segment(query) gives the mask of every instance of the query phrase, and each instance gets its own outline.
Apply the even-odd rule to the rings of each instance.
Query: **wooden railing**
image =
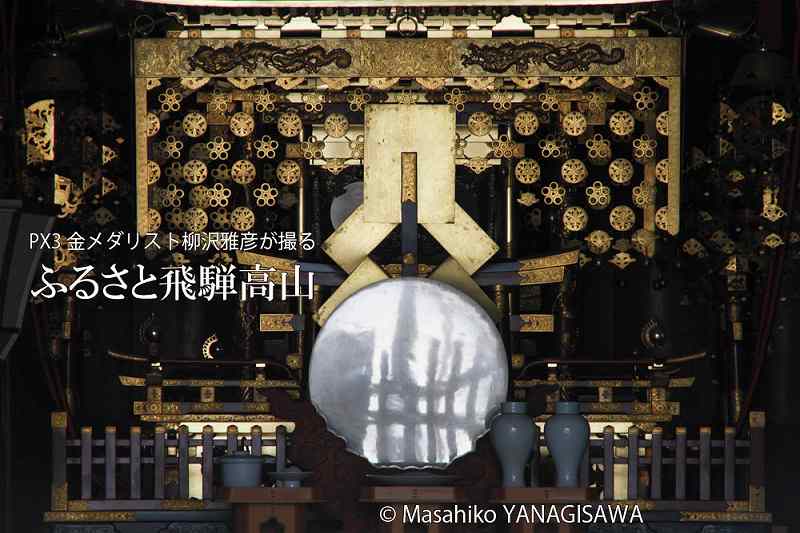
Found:
[[[115,427],[106,427],[102,438],[97,438],[90,427],[81,427],[80,438],[68,439],[64,413],[54,413],[52,418],[53,444],[53,476],[51,506],[53,511],[82,510],[133,509],[208,508],[213,507],[215,480],[214,466],[225,453],[236,452],[243,442],[254,456],[262,456],[262,447],[276,447],[279,460],[285,458],[286,428],[279,425],[274,435],[263,435],[260,427],[255,425],[248,434],[240,434],[236,426],[229,426],[226,433],[216,434],[211,426],[205,426],[199,438],[190,435],[187,426],[182,426],[170,436],[163,426],[155,427],[153,434],[144,436],[140,427],[131,427],[128,436],[120,438]],[[199,464],[202,483],[202,500],[192,506],[185,502],[189,502],[189,468],[190,464]],[[167,478],[176,476],[176,490],[171,494],[167,493]],[[98,476],[94,465],[102,465],[103,476]],[[265,463],[276,460],[265,456]]]
[[[115,427],[107,427],[102,438],[95,438],[91,428],[82,428],[78,439],[67,439],[66,416],[62,413],[53,413],[53,465],[52,510],[159,509],[180,508],[189,501],[189,464],[201,464],[202,498],[193,504],[201,508],[212,508],[220,503],[214,502],[214,466],[225,452],[237,451],[242,438],[254,456],[261,455],[263,446],[276,446],[278,462],[285,459],[285,428],[279,425],[275,436],[265,436],[257,425],[247,434],[240,434],[236,426],[229,426],[226,433],[215,434],[211,426],[205,426],[199,439],[190,435],[186,426],[181,426],[175,435],[168,435],[164,427],[155,427],[153,435],[144,436],[139,427],[131,427],[127,438],[119,438]],[[648,509],[727,512],[738,511],[764,513],[765,446],[763,413],[751,413],[748,440],[737,439],[733,428],[725,428],[720,438],[714,438],[710,428],[702,427],[692,436],[686,428],[677,427],[672,438],[666,438],[663,430],[656,428],[648,435],[634,426],[625,434],[616,434],[611,426],[590,439],[580,472],[581,484],[599,486],[604,500],[614,500],[615,472],[626,470],[627,486],[626,501],[648,501]],[[167,473],[176,474],[176,492],[169,495],[165,492]],[[94,476],[94,465],[103,465],[103,476]],[[78,481],[78,488],[68,486],[69,479]],[[94,486],[102,486],[102,493],[95,493]]]
[[[595,485],[602,489],[602,500],[615,500],[615,474],[624,470],[627,478],[626,500],[652,500],[651,509],[691,509],[764,512],[765,447],[764,424],[764,413],[754,412],[750,417],[749,440],[737,439],[734,427],[725,427],[720,438],[713,438],[711,427],[701,427],[694,436],[684,427],[675,428],[673,438],[666,438],[662,428],[656,427],[649,435],[632,426],[626,434],[615,434],[613,427],[607,426],[601,434],[592,435],[580,471],[580,479],[583,486]]]

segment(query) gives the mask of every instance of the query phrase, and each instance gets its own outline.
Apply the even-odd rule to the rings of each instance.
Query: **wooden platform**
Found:
[[[234,533],[260,533],[262,525],[273,520],[282,526],[285,533],[304,533],[306,528],[306,510],[311,505],[323,502],[317,489],[313,487],[289,488],[262,487],[246,488],[223,488],[219,494],[222,498],[233,505],[234,517],[233,515]]]

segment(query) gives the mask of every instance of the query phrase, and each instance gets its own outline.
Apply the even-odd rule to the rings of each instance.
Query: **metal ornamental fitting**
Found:
[[[584,163],[579,159],[568,159],[561,165],[561,174],[562,178],[566,183],[573,184],[578,184],[585,180],[588,175],[588,171]]]
[[[184,147],[184,143],[180,140],[173,136],[168,136],[165,140],[160,142],[159,145],[160,149],[166,154],[168,158],[175,159],[179,159],[181,155],[181,151]]]
[[[515,166],[515,177],[521,184],[532,184],[539,180],[541,173],[540,165],[536,160],[529,158],[524,158],[517,162]]]
[[[209,158],[212,160],[227,160],[229,152],[232,146],[230,142],[225,140],[222,136],[217,136],[207,143],[207,147],[209,152]]]
[[[202,183],[208,178],[208,170],[206,164],[199,160],[190,160],[182,166],[182,176],[184,181],[190,184],[195,185]]]
[[[349,128],[349,121],[345,115],[340,113],[331,113],[326,118],[324,122],[324,127],[326,134],[333,138],[340,138],[345,136]]]
[[[596,181],[585,189],[585,193],[590,207],[594,209],[605,209],[610,203],[611,199],[610,188],[599,181]]]
[[[294,160],[288,159],[280,162],[276,170],[276,174],[280,182],[286,185],[291,185],[296,183],[299,181],[302,174],[302,169],[299,163]]]
[[[156,183],[160,179],[161,173],[161,169],[159,165],[155,161],[149,160],[147,163],[147,184],[152,185]]]
[[[160,128],[160,120],[158,116],[154,113],[148,112],[145,120],[146,130],[146,136],[149,137],[155,136],[159,132]]]
[[[480,137],[487,135],[491,131],[493,122],[492,121],[492,117],[488,113],[482,112],[476,112],[469,115],[467,125],[468,131],[473,135]]]
[[[604,164],[610,159],[612,154],[610,141],[606,139],[599,133],[592,135],[592,138],[586,140],[585,144],[587,148],[590,162],[597,165]]]
[[[204,210],[196,207],[192,207],[183,212],[183,226],[188,230],[196,233],[204,230],[208,223],[208,217]]]
[[[584,230],[588,222],[588,216],[585,210],[578,206],[571,206],[566,208],[563,214],[562,219],[565,230],[566,229],[573,232],[578,232]]]
[[[657,146],[657,142],[655,139],[651,139],[648,135],[644,134],[632,141],[633,147],[634,159],[640,162],[645,162],[651,159],[655,156],[655,151]]]
[[[658,93],[647,86],[643,86],[639,91],[634,92],[634,96],[635,106],[638,111],[649,111],[654,109],[659,97]]]
[[[617,158],[610,162],[608,171],[610,179],[615,183],[622,185],[628,184],[632,178],[634,173],[634,169],[633,165],[629,160],[622,158]]]
[[[202,136],[207,130],[207,120],[202,114],[195,112],[191,112],[185,115],[181,123],[183,131],[187,136],[194,138]]]
[[[557,182],[553,181],[549,185],[542,187],[541,192],[543,196],[545,205],[560,205],[563,203],[566,192],[565,188],[558,184]]]
[[[179,111],[182,98],[182,95],[173,88],[169,87],[162,93],[158,96],[158,100],[161,104],[162,111],[167,112],[175,112]]]
[[[635,223],[636,218],[635,213],[630,207],[622,205],[613,208],[609,214],[609,222],[612,228],[618,231],[629,231]]]
[[[264,135],[253,143],[253,145],[256,151],[256,155],[258,159],[272,159],[276,157],[277,150],[279,146],[278,142],[274,140],[268,135]]]
[[[231,226],[238,231],[248,231],[255,225],[255,216],[252,210],[246,207],[236,207],[231,214]]]
[[[569,136],[577,137],[581,135],[586,131],[587,125],[587,120],[583,113],[576,111],[571,111],[563,116],[561,123],[562,130]]]
[[[629,135],[635,130],[635,120],[632,114],[627,111],[617,111],[610,115],[608,122],[610,130],[615,134],[622,137]]]
[[[612,239],[608,233],[602,230],[594,230],[585,238],[590,252],[599,255],[607,252],[611,248]]]
[[[514,118],[513,125],[515,131],[522,136],[529,136],[534,134],[539,128],[539,121],[537,116],[533,111],[527,110],[522,110],[517,112]],[[491,118],[490,120],[490,126],[491,124]]]
[[[302,121],[299,115],[295,112],[289,111],[280,114],[278,118],[277,127],[279,133],[285,137],[295,137],[301,133],[302,129]]]
[[[247,160],[237,160],[231,167],[230,174],[231,172],[231,179],[236,183],[242,185],[246,185],[252,182],[256,177],[256,169],[254,164]]]
[[[275,205],[279,194],[278,188],[273,187],[267,183],[262,183],[259,187],[253,190],[253,194],[256,200],[256,205],[259,207],[271,207]]]
[[[221,208],[214,211],[210,213],[210,218],[212,226],[215,230],[222,230],[227,229],[230,225],[230,215],[226,208]]]
[[[212,188],[208,189],[208,195],[209,199],[208,203],[210,207],[214,208],[219,207],[225,207],[228,205],[231,194],[231,190],[221,183],[215,183]]]
[[[566,141],[562,138],[552,134],[549,134],[537,142],[541,152],[542,157],[547,158],[552,158],[556,159],[568,156]]]
[[[255,128],[255,120],[250,114],[242,112],[236,112],[231,118],[229,122],[229,128],[234,135],[238,137],[245,137],[251,134]]]
[[[664,136],[668,136],[670,134],[669,129],[669,111],[663,111],[657,116],[656,121],[656,129],[659,134]]]
[[[192,207],[206,208],[209,207],[209,189],[203,185],[199,185],[192,188],[189,193],[189,202]]]

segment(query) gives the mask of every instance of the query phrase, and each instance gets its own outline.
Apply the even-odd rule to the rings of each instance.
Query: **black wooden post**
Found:
[[[203,427],[202,442],[202,494],[203,500],[209,500],[213,499],[213,457],[214,445],[213,446],[214,433],[213,426],[207,425]]]
[[[166,444],[166,429],[162,426],[155,427],[154,442],[154,499],[164,499],[165,489],[165,466]]]
[[[92,471],[93,457],[92,427],[81,427],[81,457],[80,461],[81,469],[81,499],[88,500],[92,498]]]
[[[251,455],[258,456],[262,456],[262,449],[263,445],[262,438],[262,428],[258,425],[254,425],[251,429],[251,443],[250,445]]]
[[[68,499],[68,487],[66,471],[67,460],[66,447],[67,412],[52,412],[51,417],[52,443],[52,466],[53,472],[51,490],[51,511],[66,511]],[[11,486],[6,488],[11,491]]]
[[[676,428],[675,453],[675,465],[676,469],[675,480],[675,498],[678,500],[686,500],[686,467],[687,463],[686,458],[687,434],[685,426]]]
[[[699,467],[699,490],[700,500],[710,500],[711,462],[711,427],[701,427],[699,440],[700,448]]]
[[[236,452],[238,448],[238,442],[237,444],[238,434],[238,430],[237,426],[233,425],[229,425],[227,429],[227,453],[231,454]]]
[[[606,500],[614,500],[614,472],[615,448],[614,444],[615,434],[613,426],[605,426],[603,433],[604,481],[603,493]]]
[[[735,482],[736,452],[735,427],[725,427],[724,434],[724,497],[726,501],[731,501],[735,500]]]
[[[130,428],[130,499],[141,499],[141,427],[134,426]]]
[[[628,479],[627,498],[630,500],[636,500],[638,497],[638,485],[639,481],[638,477],[639,459],[639,428],[633,426],[628,429]]]
[[[287,434],[286,427],[282,425],[276,426],[276,471],[279,472],[286,468],[286,446]]]
[[[178,457],[179,489],[178,493],[180,499],[188,499],[189,493],[189,442],[188,427],[185,425],[181,425],[178,430]]]
[[[104,462],[105,478],[105,499],[111,500],[116,499],[116,427],[108,425],[105,429],[105,458]]]
[[[663,431],[661,427],[654,427],[651,442],[651,452],[650,484],[650,495],[652,499],[657,500],[662,499],[662,455]]]
[[[765,455],[766,451],[765,444],[765,413],[754,411],[749,414],[751,444],[750,453],[749,508],[750,512],[765,512]]]

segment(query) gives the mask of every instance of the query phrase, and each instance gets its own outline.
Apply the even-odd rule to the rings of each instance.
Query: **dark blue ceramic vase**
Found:
[[[549,418],[545,425],[545,438],[549,451],[555,462],[557,476],[556,487],[578,487],[578,472],[589,438],[589,425],[585,418],[580,414],[580,404],[576,402],[561,401],[556,403],[554,415]]]
[[[539,437],[538,428],[527,413],[527,404],[523,402],[504,402],[501,407],[501,413],[494,418],[491,427],[491,440],[500,461],[503,475],[502,483],[503,487],[525,487],[525,468]]]

